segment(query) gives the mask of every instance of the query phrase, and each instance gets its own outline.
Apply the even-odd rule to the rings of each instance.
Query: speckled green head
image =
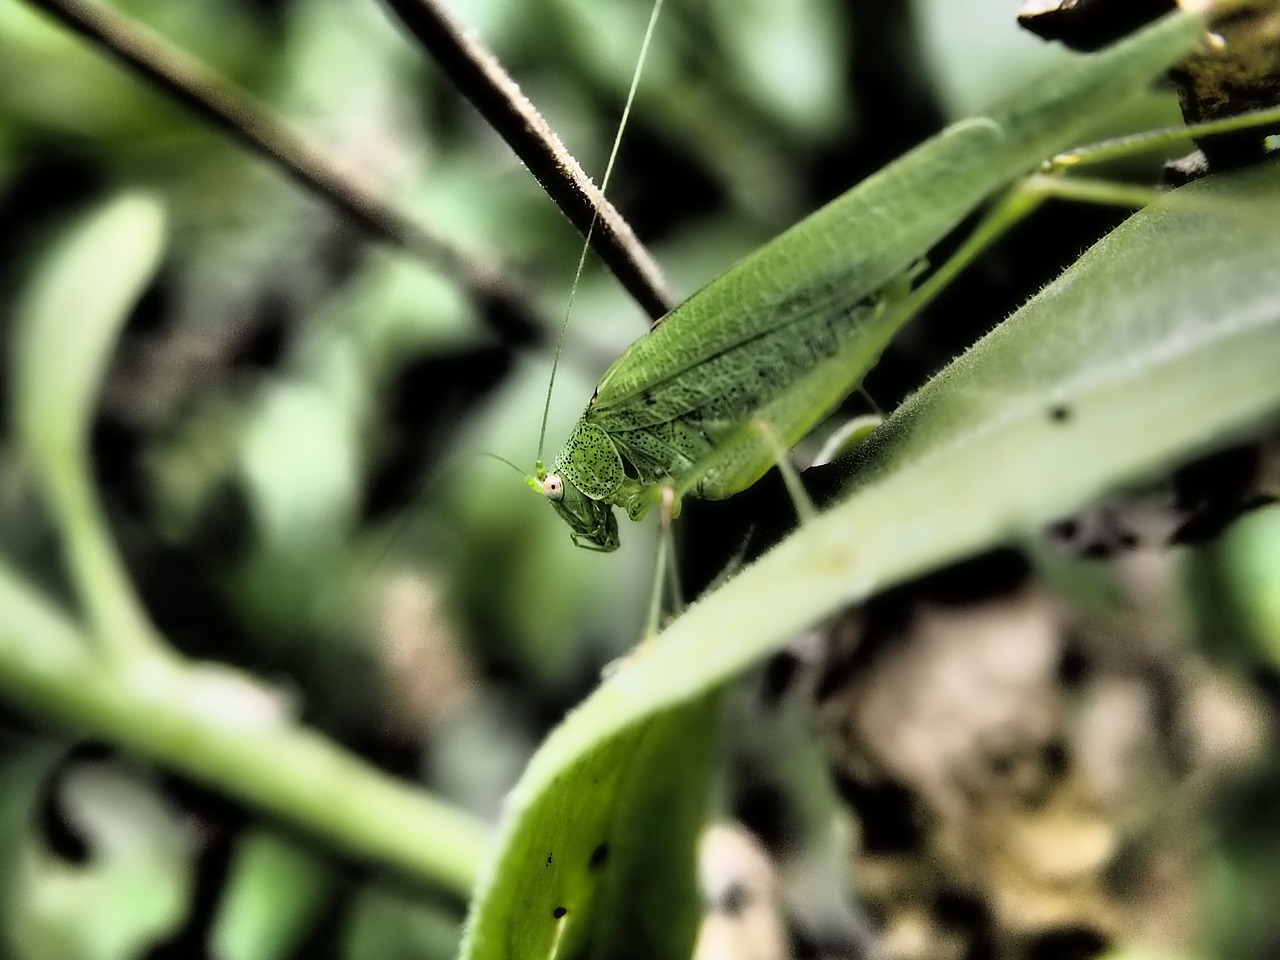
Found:
[[[551,472],[539,475],[542,489],[555,510],[570,527],[574,543],[581,547],[607,552],[617,549],[620,543],[618,525],[610,498],[624,479],[621,459],[614,444],[600,427],[580,421],[553,463]]]

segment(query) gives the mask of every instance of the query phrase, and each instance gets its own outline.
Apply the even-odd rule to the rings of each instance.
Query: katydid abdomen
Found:
[[[795,444],[853,391],[897,330],[914,314],[910,284],[922,257],[967,216],[1002,187],[1034,169],[1048,155],[1075,144],[1100,113],[1113,109],[1190,50],[1203,24],[1190,14],[1174,14],[1131,38],[1033,86],[988,115],[954,124],[774,239],[689,298],[632,345],[605,373],[587,409],[540,485],[582,545],[609,551],[619,544],[613,505],[638,520],[667,488],[676,496],[727,497],[754,483],[776,459],[776,447]]]

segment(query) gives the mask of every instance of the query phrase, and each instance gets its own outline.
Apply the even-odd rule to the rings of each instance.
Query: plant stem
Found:
[[[217,664],[187,664],[167,656],[139,657],[118,669],[104,665],[80,630],[10,569],[0,563],[0,696],[39,718],[56,722],[146,756],[319,837],[331,849],[466,897],[474,885],[489,845],[488,827],[470,815],[373,768],[325,738],[280,717],[266,691],[244,675]]]

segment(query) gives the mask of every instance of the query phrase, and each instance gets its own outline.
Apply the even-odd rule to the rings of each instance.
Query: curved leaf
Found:
[[[14,406],[17,432],[34,467],[64,541],[69,564],[83,604],[103,642],[119,648],[149,642],[150,630],[109,536],[92,483],[88,444],[94,411],[114,345],[133,308],[158,267],[163,248],[165,215],[157,201],[139,194],[126,194],[113,200],[78,224],[47,260],[18,308],[13,353]]]
[[[62,458],[83,453],[101,384],[113,346],[129,314],[158,265],[164,229],[164,215],[156,201],[136,194],[118,197],[77,225],[55,250],[29,290],[19,310],[14,376],[17,423],[41,470],[48,476],[65,469]]]
[[[546,741],[521,779],[491,883],[478,895],[468,957],[550,956],[553,940],[524,940],[524,933],[550,904],[532,851],[545,836],[581,844],[600,812],[582,799],[583,779],[624,776],[611,762],[626,755],[636,737],[689,709],[672,709],[715,688],[785,644],[796,632],[897,582],[1033,530],[1121,485],[1156,474],[1280,414],[1280,166],[1272,166],[1206,181],[1176,191],[1139,213],[1089,251],[1073,268],[904,403],[852,457],[848,496],[641,647]],[[503,943],[493,931],[513,930]]]

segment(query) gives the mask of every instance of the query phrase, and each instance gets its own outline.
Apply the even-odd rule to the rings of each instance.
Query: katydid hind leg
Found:
[[[1253,129],[1262,130],[1280,125],[1280,105],[1267,108],[1200,122],[1148,131],[1086,145],[1060,153],[1045,162],[1044,173],[1055,173],[1083,165],[1111,161],[1177,145],[1196,138]]]

